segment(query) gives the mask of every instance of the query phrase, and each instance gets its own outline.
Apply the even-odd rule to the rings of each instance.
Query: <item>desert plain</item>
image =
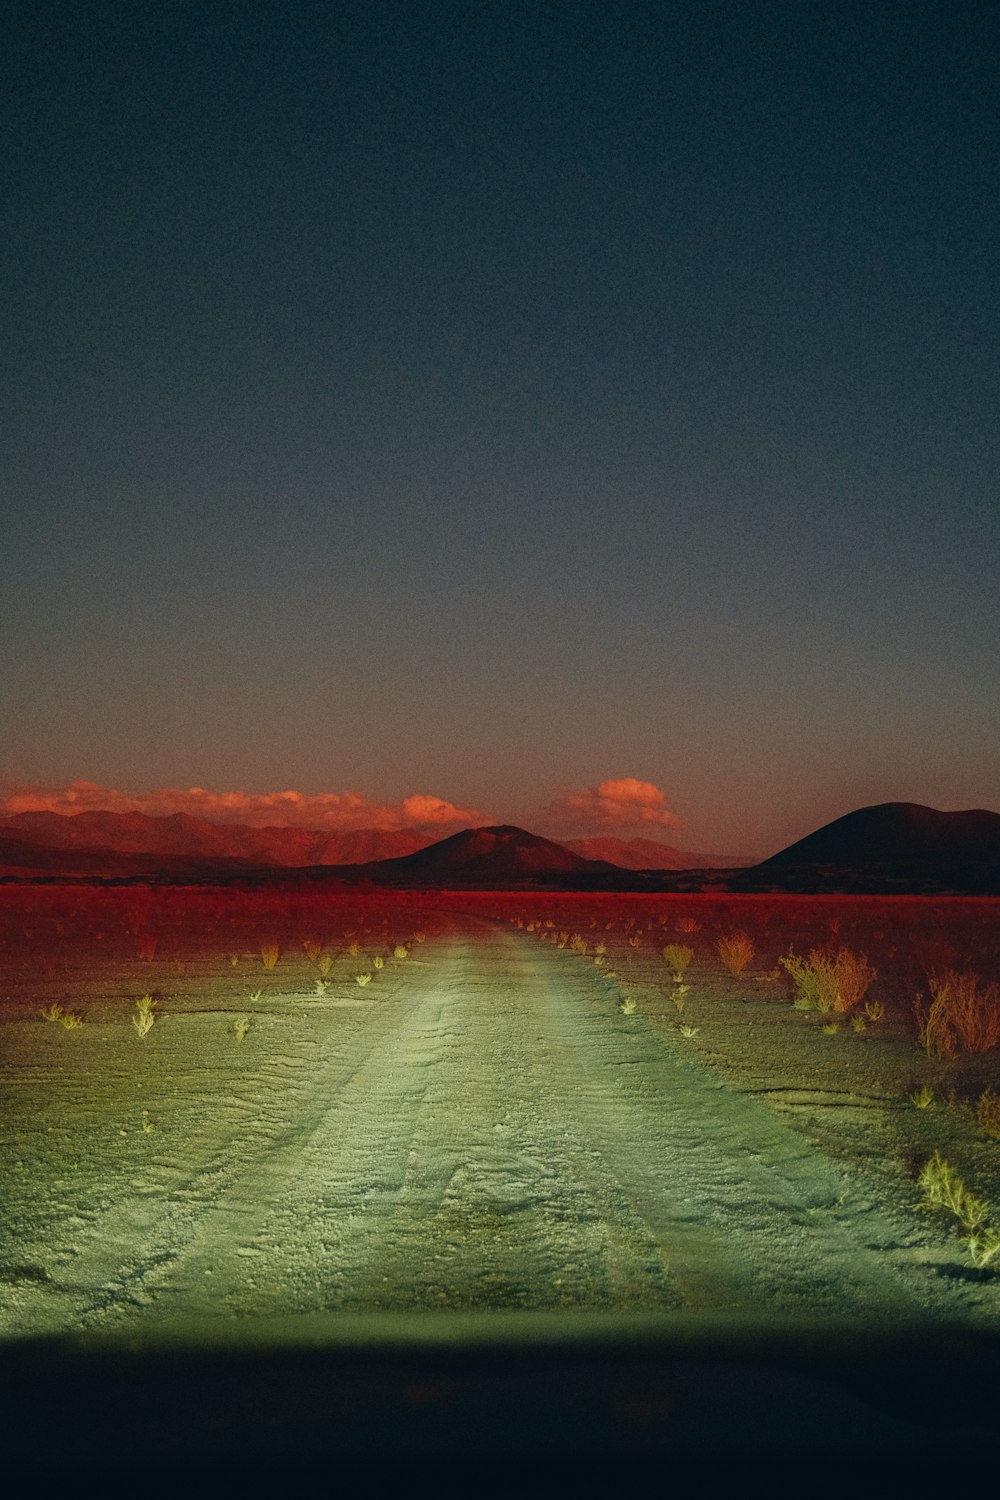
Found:
[[[1000,1319],[1000,1262],[981,1248],[1000,1227],[1000,1118],[991,1103],[1000,1084],[997,1048],[936,1050],[919,1031],[942,975],[974,974],[983,996],[1000,977],[1000,900],[984,898],[323,891],[11,882],[0,886],[0,1227],[0,1335],[7,1339],[92,1330],[117,1332],[345,1313],[594,1312],[957,1323],[996,1328]],[[846,952],[864,957],[874,977],[847,1010],[804,1008],[785,957]],[[925,1167],[943,1161],[980,1209],[975,1236],[948,1205],[927,1200]]]

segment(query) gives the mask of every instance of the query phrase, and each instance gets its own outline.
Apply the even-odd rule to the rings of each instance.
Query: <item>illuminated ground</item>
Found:
[[[978,1189],[995,1185],[997,1142],[979,1138],[962,1111],[916,1111],[903,1093],[930,1064],[906,1038],[826,1034],[775,996],[773,979],[691,972],[683,1036],[668,977],[619,957],[619,977],[495,914],[456,911],[431,917],[426,940],[373,969],[368,951],[337,954],[325,994],[315,994],[317,969],[300,950],[266,972],[258,956],[194,953],[119,964],[114,980],[96,981],[88,959],[43,976],[12,964],[3,1007],[4,1231],[0,1333],[14,1335],[183,1321],[377,1310],[573,1309],[995,1321],[1000,1315],[1000,1277],[972,1269],[959,1239],[915,1208],[914,1152],[944,1138],[978,1171]],[[74,1030],[40,1019],[39,1007],[58,996],[74,1001],[86,1022]],[[160,996],[154,1028],[140,1039],[128,1019],[144,987]],[[241,1014],[253,1022],[242,1041],[233,1030]],[[981,1085],[996,1059],[976,1059]],[[359,969],[374,975],[363,989],[353,979]]]

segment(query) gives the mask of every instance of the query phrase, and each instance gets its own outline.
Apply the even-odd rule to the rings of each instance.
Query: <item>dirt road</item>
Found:
[[[174,1040],[141,1080],[122,1074],[117,1086],[153,1124],[115,1164],[108,1155],[95,1082],[61,1076],[50,1100],[80,1161],[46,1185],[35,1224],[23,1192],[13,1226],[22,1243],[7,1270],[0,1327],[9,1333],[207,1318],[305,1314],[338,1309],[637,1309],[905,1316],[920,1312],[919,1288],[883,1250],[893,1233],[850,1181],[762,1103],[733,1089],[693,1056],[681,1035],[618,1008],[616,987],[591,965],[498,924],[457,916],[446,930],[352,998],[289,996],[240,1044],[238,1067],[213,1054],[214,1017],[195,1009],[169,1018]]]

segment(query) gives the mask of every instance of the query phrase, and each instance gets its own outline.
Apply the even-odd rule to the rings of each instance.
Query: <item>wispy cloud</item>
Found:
[[[664,792],[652,783],[632,777],[606,780],[594,786],[566,794],[542,810],[539,816],[563,829],[624,829],[653,826],[662,827],[677,827],[680,821],[667,804]]]
[[[414,794],[395,804],[378,803],[357,792],[306,794],[293,790],[252,793],[237,791],[214,792],[197,786],[185,789],[161,788],[138,794],[130,794],[83,779],[64,786],[20,786],[0,800],[0,811],[5,816],[37,810],[71,815],[88,811],[137,812],[160,817],[182,812],[208,821],[255,826],[292,826],[336,830],[371,828],[386,830],[412,827],[473,826],[491,821],[488,816],[432,795]]]

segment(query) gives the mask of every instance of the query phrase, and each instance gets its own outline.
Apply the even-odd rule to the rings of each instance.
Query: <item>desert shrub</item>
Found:
[[[691,933],[698,930],[700,925],[694,917],[689,915],[683,915],[678,917],[675,923],[675,931],[686,933]]]
[[[856,955],[844,947],[833,958],[818,949],[811,950],[808,960],[791,953],[779,959],[779,964],[787,970],[795,985],[795,1007],[799,1009],[815,1009],[821,1011],[849,1012],[860,1003],[877,973],[862,955]],[[880,1018],[872,1014],[871,1019]]]
[[[981,1128],[989,1135],[1000,1140],[1000,1096],[992,1088],[987,1087],[980,1096],[976,1108],[976,1117]]]
[[[318,962],[321,954],[322,944],[314,939],[306,939],[303,943],[304,951],[311,962]]]
[[[995,981],[985,985],[976,973],[948,970],[942,975],[928,976],[932,999],[928,1006],[919,995],[914,1004],[920,1044],[928,1054],[950,1059],[960,1051],[985,1052],[1000,1044],[1000,986]]]
[[[746,933],[738,932],[730,937],[718,939],[716,947],[724,967],[733,975],[738,975],[746,968],[754,954],[754,944]]]
[[[366,987],[371,981],[373,975],[369,972],[359,973],[355,975],[355,981],[359,987]]]
[[[397,960],[402,960],[408,958],[408,950],[404,944],[396,944],[393,953],[393,957]]]
[[[679,944],[668,944],[662,950],[662,957],[665,963],[675,972],[682,974],[691,962],[694,956],[694,951],[691,947]]]
[[[929,1108],[934,1104],[935,1098],[934,1090],[928,1084],[924,1083],[909,1095],[910,1100],[915,1107],[922,1110]]]
[[[958,1222],[972,1261],[976,1267],[985,1267],[1000,1254],[1000,1230],[987,1222],[990,1211],[990,1205],[970,1192],[956,1171],[941,1156],[939,1151],[921,1169],[918,1181],[924,1195],[921,1206],[930,1209],[940,1208],[952,1213]]]
[[[144,1037],[152,1027],[155,1021],[154,1009],[157,1002],[150,995],[146,994],[136,1001],[136,1014],[131,1017],[132,1024],[139,1037]]]
[[[268,970],[274,969],[277,963],[279,956],[279,945],[275,942],[266,942],[261,944],[260,948],[263,965]]]
[[[60,1004],[54,1002],[46,1008],[41,1009],[39,1013],[43,1019],[52,1022],[60,1022],[64,1014],[64,1007]]]
[[[974,1265],[979,1268],[987,1267],[1000,1253],[1000,1230],[987,1224],[966,1236],[966,1242]]]

